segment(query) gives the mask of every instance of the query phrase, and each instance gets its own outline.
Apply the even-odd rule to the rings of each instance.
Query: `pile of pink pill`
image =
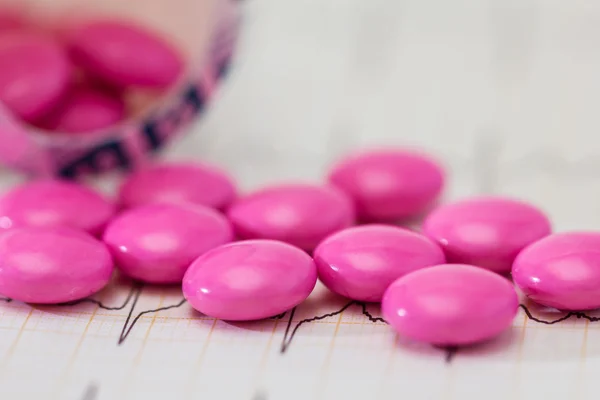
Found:
[[[0,102],[16,117],[25,123],[51,133],[79,134],[101,130],[112,127],[125,119],[136,115],[142,106],[134,104],[132,99],[140,99],[142,92],[150,104],[151,99],[158,98],[179,79],[184,67],[183,59],[175,47],[152,31],[129,21],[98,18],[51,29],[44,29],[26,20],[23,15],[0,9]]]
[[[96,293],[108,284],[115,268],[128,277],[149,284],[181,284],[184,296],[193,308],[210,317],[232,321],[247,321],[269,318],[289,310],[305,301],[320,280],[330,291],[355,301],[381,303],[382,316],[399,334],[414,340],[445,346],[465,345],[490,339],[510,327],[520,304],[515,285],[534,302],[563,310],[600,309],[600,232],[552,233],[550,221],[538,208],[521,200],[497,196],[469,198],[444,204],[442,200],[446,177],[442,166],[430,156],[415,150],[399,148],[358,152],[334,163],[323,183],[285,182],[248,193],[239,193],[231,177],[216,167],[199,163],[169,162],[146,167],[126,176],[114,201],[76,183],[54,180],[32,181],[7,191],[0,199],[0,294],[23,302],[53,304],[77,300]],[[421,229],[400,228],[399,222],[423,218]]]

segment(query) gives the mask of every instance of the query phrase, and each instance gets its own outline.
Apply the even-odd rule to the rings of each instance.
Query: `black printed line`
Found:
[[[300,327],[305,324],[325,319],[339,315],[351,307],[356,305],[361,307],[362,314],[367,317],[370,322],[377,323],[385,323],[384,319],[380,317],[376,317],[369,313],[366,307],[366,303],[351,301],[338,310],[330,313],[305,319],[297,322],[293,329],[291,328],[296,308],[291,311],[286,328],[281,346],[280,353],[285,353],[291,344]]]
[[[333,317],[341,314],[353,306],[361,306],[361,314],[365,316],[370,322],[388,324],[383,318],[372,315],[367,309],[367,304],[362,302],[355,301],[351,301],[338,310],[333,312],[301,320],[292,328],[296,308],[291,310],[288,320],[280,350],[282,354],[287,351],[300,327],[305,324]],[[445,352],[444,360],[448,365],[452,362],[458,352],[459,348],[458,346],[447,346],[443,347],[433,346]]]
[[[572,311],[567,313],[561,317],[554,320],[543,320],[538,318],[534,316],[531,312],[524,304],[520,304],[520,306],[524,311],[528,319],[538,323],[549,325],[553,325],[564,321],[574,317],[578,319],[583,319],[587,320],[591,322],[596,322],[600,321],[600,317],[594,317],[586,314],[582,312],[578,312]]]
[[[129,311],[118,339],[117,345],[123,344],[137,323],[144,315],[158,312],[180,307],[187,302],[184,298],[176,304],[149,310],[142,311],[133,317],[136,306],[142,293],[143,284],[135,283],[132,287],[126,298],[121,305],[111,306],[106,305],[100,301],[92,298],[86,298],[74,301],[53,305],[56,307],[70,307],[85,303],[91,303],[105,310],[112,311],[117,311],[125,309],[129,304]],[[12,299],[4,297],[0,297],[0,301],[9,302],[13,301]],[[284,317],[284,314],[273,317],[279,319]]]
[[[456,346],[449,346],[451,347],[447,347],[444,349],[446,353],[445,354],[445,361],[447,364],[451,363],[457,353],[459,348]]]
[[[118,306],[108,306],[104,304],[100,301],[92,298],[86,298],[69,302],[58,304],[55,306],[74,306],[79,304],[88,303],[95,304],[100,308],[106,310],[112,311],[123,310],[130,302],[137,292],[141,292],[142,284],[134,284],[131,289],[128,295],[122,304]]]
[[[129,322],[132,316],[136,305],[141,295],[141,287],[140,290],[135,293],[132,304],[129,310],[129,312],[125,321],[117,343],[119,346],[123,343],[128,336],[132,329],[134,325],[129,326]],[[134,320],[137,322],[138,317]]]
[[[268,319],[276,320],[280,320],[283,319],[286,315],[287,313],[285,312],[283,313],[282,313],[278,315],[274,316]]]
[[[98,386],[94,384],[90,384],[86,389],[83,396],[82,400],[96,400],[98,396]]]
[[[141,292],[140,290],[135,297],[133,303],[122,330],[118,341],[118,345],[121,345],[127,338],[136,324],[140,319],[144,315],[154,313],[171,309],[178,308],[185,304],[187,300],[183,299],[178,303],[176,304],[140,312],[133,320],[129,326],[129,324],[136,304],[139,299]]]

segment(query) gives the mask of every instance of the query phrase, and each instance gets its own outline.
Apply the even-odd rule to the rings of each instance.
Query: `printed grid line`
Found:
[[[588,336],[589,320],[584,320],[585,325],[583,333],[583,337],[580,352],[579,363],[578,367],[577,380],[581,384],[583,377],[583,373],[587,360],[587,346]],[[574,398],[579,399],[582,397],[581,386],[580,384],[575,386],[576,392]]]
[[[157,318],[157,313],[154,313],[151,317],[149,326],[148,326],[142,342],[141,346],[134,359],[129,369],[128,374],[131,378],[137,371],[149,338],[152,330],[156,322]],[[128,395],[131,389],[131,384],[134,380],[130,378],[125,380],[125,385],[122,390],[124,397],[128,397]],[[157,308],[163,307],[163,303],[165,299],[165,294],[161,292],[159,299]]]
[[[69,362],[63,371],[59,380],[59,383],[55,386],[58,394],[64,387],[66,383],[69,373],[72,369],[73,365],[79,354],[81,346],[85,340],[89,329],[95,316],[97,310],[99,310],[99,306],[95,306],[94,311],[90,314],[83,331],[78,341],[74,350],[69,358]]]
[[[338,317],[336,322],[334,331],[332,335],[331,341],[321,368],[321,372],[319,375],[319,379],[317,388],[317,392],[319,395],[319,399],[324,393],[323,388],[327,385],[327,378],[329,371],[329,367],[331,362],[331,358],[335,347],[336,347],[336,341],[343,318],[344,314],[347,310],[344,310]]]
[[[28,313],[23,322],[19,328],[18,333],[16,337],[12,343],[6,355],[2,361],[0,368],[3,368],[3,366],[7,365],[13,356],[24,331],[25,326],[27,325],[35,309],[31,308]]]
[[[339,315],[332,321],[315,321],[313,325],[335,325],[335,329],[331,336],[328,344],[318,343],[316,344],[303,340],[310,336],[310,331],[301,329],[293,346],[295,351],[304,348],[322,347],[327,349],[328,355],[321,368],[321,374],[322,379],[320,385],[326,386],[331,354],[335,348],[353,348],[354,344],[345,342],[337,343],[338,332],[341,326],[367,326],[367,321],[357,322],[353,319],[363,317],[355,310],[351,309]],[[164,338],[152,337],[152,328],[160,325],[171,326],[179,317],[171,316],[167,319],[161,319],[159,315],[156,319],[147,318],[154,322],[148,327],[142,340],[143,344],[136,358],[138,363],[147,343],[171,343],[175,341],[198,342],[192,339]],[[589,322],[576,320],[572,325],[564,327],[560,325],[548,326],[536,324],[531,328],[539,330],[554,330],[558,329],[576,331],[587,337]],[[230,342],[221,338],[215,338],[214,333],[222,333],[227,331],[216,330],[217,320],[213,319],[210,329],[210,334],[203,343],[203,349],[198,358],[200,368],[207,348],[212,345],[225,344]],[[266,323],[270,330],[270,337],[263,351],[262,361],[259,365],[265,366],[269,360],[267,356],[272,348],[272,344],[276,335],[282,332],[277,328],[281,326],[279,319]],[[54,332],[66,335],[73,335],[73,331],[60,331],[43,328],[31,329],[23,328],[28,323],[24,322],[20,327],[19,332],[33,331],[42,332]],[[87,316],[85,323],[88,329],[96,317],[95,313],[81,314],[73,313],[76,317],[73,323],[77,324],[76,320],[81,319],[79,323],[83,323],[83,317]],[[516,320],[515,327],[523,334],[528,330],[528,322],[524,312],[520,311],[518,319],[523,321],[519,324]],[[79,337],[80,341],[88,337],[102,337],[115,339],[115,335],[99,335],[85,328]],[[390,371],[393,365],[397,362],[397,358],[402,356],[401,352],[390,352],[388,363]],[[67,372],[73,368],[73,363],[79,355],[78,351],[80,342],[75,349],[67,366]],[[52,319],[59,320],[58,329],[64,328],[68,320],[60,316]],[[522,334],[519,339],[519,352],[516,358],[521,359],[520,353],[523,349],[524,336]],[[581,352],[582,363],[586,360],[585,345],[582,345]],[[189,324],[192,319],[188,318],[180,318],[185,324]],[[293,318],[291,323],[297,323],[301,321],[301,317]],[[131,367],[131,371],[135,373],[136,365],[136,360]],[[191,376],[198,376],[199,369]],[[385,327],[385,324],[378,323],[371,326],[381,325]],[[260,377],[260,368],[256,374]],[[158,303],[164,304],[164,300]]]
[[[191,393],[194,385],[194,376],[199,375],[203,366],[204,358],[212,339],[212,336],[215,330],[218,320],[214,317],[206,338],[203,343],[199,354],[194,364],[193,371],[194,373],[190,374],[190,378],[189,378],[186,386]]]

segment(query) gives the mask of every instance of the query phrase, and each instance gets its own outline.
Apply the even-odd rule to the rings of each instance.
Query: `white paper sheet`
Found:
[[[349,150],[372,144],[403,144],[423,146],[443,160],[450,171],[447,199],[481,193],[498,193],[517,196],[542,206],[552,217],[556,230],[599,228],[600,218],[600,3],[594,1],[524,0],[403,0],[249,0],[245,6],[246,19],[236,67],[206,118],[194,128],[198,131],[171,147],[168,157],[200,158],[228,168],[239,180],[243,190],[287,179],[320,180],[329,162]],[[119,281],[89,302],[73,306],[35,308],[14,302],[0,304],[0,399],[257,399],[280,400],[313,399],[595,399],[600,368],[600,324],[576,316],[552,326],[534,321],[521,311],[509,332],[487,345],[458,351],[448,364],[446,351],[408,342],[378,320],[380,310],[332,297],[320,288],[302,305],[280,318],[249,324],[229,324],[196,314],[182,300],[179,288],[134,287]],[[534,318],[552,321],[565,315],[529,306]]]

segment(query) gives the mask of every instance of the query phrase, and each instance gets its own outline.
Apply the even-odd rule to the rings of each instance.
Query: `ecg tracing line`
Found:
[[[102,302],[98,300],[91,298],[86,298],[69,302],[57,304],[56,306],[73,306],[85,303],[91,303],[96,305],[100,308],[111,311],[122,310],[129,304],[132,299],[138,292],[141,293],[143,285],[134,283],[128,295],[122,304],[118,306],[107,306]]]
[[[596,322],[600,321],[600,317],[591,316],[583,312],[573,311],[568,312],[564,315],[554,320],[545,320],[535,317],[528,308],[524,304],[520,304],[520,306],[526,314],[527,318],[535,322],[547,325],[553,325],[567,320],[575,316],[578,319],[584,319],[590,322]]]
[[[141,294],[141,289],[136,295],[133,302],[128,315],[124,324],[120,335],[117,344],[120,345],[125,341],[137,323],[144,315],[148,314],[157,313],[163,311],[180,307],[186,303],[185,299],[180,300],[178,303],[172,305],[160,307],[155,309],[146,310],[139,313],[137,315],[129,325],[134,309],[137,302]]]
[[[290,314],[280,349],[280,353],[285,353],[289,347],[296,334],[301,326],[308,323],[321,320],[339,315],[356,304],[362,308],[362,314],[366,316],[371,322],[376,323],[378,322],[385,323],[384,319],[379,317],[375,317],[371,314],[370,314],[366,308],[366,303],[351,301],[345,305],[339,310],[318,316],[316,316],[298,321],[292,330],[293,318],[297,309],[295,308],[291,310]]]
[[[441,350],[445,351],[445,362],[447,363],[451,363],[458,351],[458,347],[456,346],[448,346],[450,347],[441,348]]]
[[[53,305],[56,307],[69,307],[85,303],[91,303],[96,305],[100,308],[113,311],[118,310],[123,310],[130,304],[129,312],[124,323],[117,342],[118,345],[123,344],[132,331],[135,326],[144,315],[155,313],[181,307],[186,303],[186,299],[181,299],[178,303],[153,309],[145,310],[140,312],[134,317],[133,317],[136,306],[142,293],[143,285],[139,284],[134,284],[131,289],[128,295],[122,304],[117,306],[108,306],[98,300],[91,298],[86,298],[79,300]],[[11,302],[14,300],[3,296],[0,301]],[[283,318],[283,315],[279,316],[275,318]]]
[[[300,327],[305,324],[333,317],[338,316],[353,306],[361,306],[361,314],[368,318],[368,322],[387,324],[387,323],[383,318],[374,316],[367,310],[367,303],[356,301],[350,301],[338,310],[321,315],[312,317],[298,321],[293,329],[292,326],[296,308],[292,309],[287,324],[280,349],[280,353],[283,354],[287,351]],[[445,362],[450,363],[458,351],[458,347],[453,346],[447,347],[443,347],[433,346],[445,352]]]
[[[91,303],[107,310],[121,310],[130,305],[128,314],[125,320],[117,342],[121,346],[129,336],[136,325],[144,315],[160,312],[181,307],[187,302],[184,298],[174,304],[152,309],[141,311],[134,318],[134,311],[142,293],[142,285],[136,284],[132,288],[123,303],[117,306],[108,306],[98,300],[89,298],[67,303],[63,303],[56,306],[73,306],[83,303]],[[337,316],[354,306],[360,307],[361,314],[367,318],[369,322],[377,324],[387,324],[383,318],[375,316],[368,311],[366,302],[350,301],[338,310],[300,320],[294,323],[294,317],[298,307],[293,308],[289,313],[285,312],[270,318],[270,320],[281,320],[288,314],[288,318],[279,353],[284,354],[288,350],[301,327],[310,323]],[[553,320],[546,320],[536,317],[525,304],[520,304],[520,308],[524,311],[526,318],[534,322],[547,325],[554,325],[572,318],[584,319],[590,322],[600,322],[600,317],[595,317],[580,311],[571,311]],[[445,359],[447,363],[451,362],[459,351],[459,347],[435,347],[446,352]],[[8,303],[14,300],[0,296],[0,300]]]

